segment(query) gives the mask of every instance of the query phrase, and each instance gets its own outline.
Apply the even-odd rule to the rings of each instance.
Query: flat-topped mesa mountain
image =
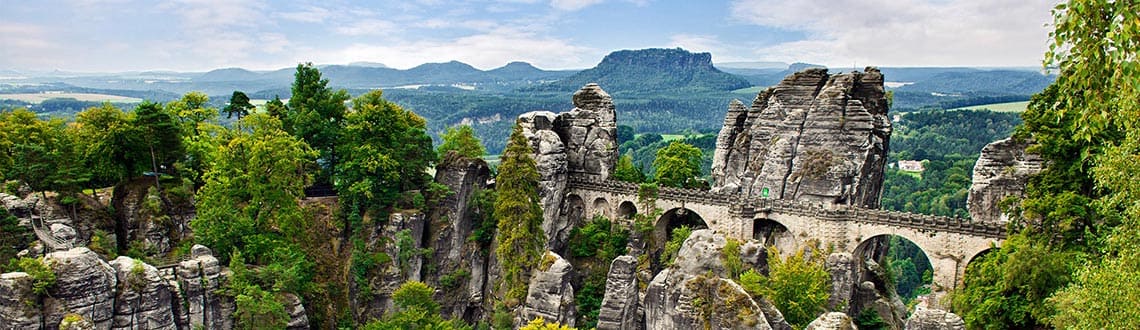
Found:
[[[719,134],[711,171],[714,191],[780,199],[812,201],[874,208],[878,207],[892,125],[887,116],[888,106],[884,91],[882,74],[874,67],[863,71],[830,75],[826,69],[812,68],[788,76],[779,84],[761,91],[748,109],[739,101],[731,103],[722,129]]]
[[[684,89],[690,91],[700,90],[727,91],[748,87],[750,83],[742,78],[722,71],[713,66],[710,53],[693,53],[680,49],[644,49],[617,51],[609,54],[594,68],[584,70],[557,82],[533,88],[534,90],[568,92],[590,83],[597,83],[612,92],[636,92]]]

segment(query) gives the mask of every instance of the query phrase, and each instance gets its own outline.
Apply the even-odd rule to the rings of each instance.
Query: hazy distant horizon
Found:
[[[1047,44],[1052,1],[992,0],[906,0],[887,2],[869,0],[831,1],[726,0],[706,1],[603,0],[379,1],[363,5],[339,1],[187,0],[159,3],[131,0],[59,0],[36,2],[1,0],[5,9],[0,14],[0,70],[90,72],[131,72],[154,71],[198,72],[235,67],[256,71],[275,70],[306,62],[334,64],[374,62],[398,69],[456,60],[486,71],[519,60],[547,70],[591,68],[610,52],[623,49],[675,48],[712,53],[714,62],[805,62],[839,68],[870,65],[888,67],[1038,67]]]

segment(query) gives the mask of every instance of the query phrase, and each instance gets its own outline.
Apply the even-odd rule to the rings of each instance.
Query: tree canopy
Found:
[[[666,147],[657,152],[657,157],[654,161],[653,165],[656,170],[656,179],[659,184],[666,186],[684,188],[695,188],[701,186],[699,179],[701,172],[701,163],[702,155],[700,149],[688,144],[678,141],[673,141]]]
[[[448,127],[441,135],[442,142],[438,148],[438,154],[441,158],[451,151],[455,151],[459,155],[468,158],[479,158],[485,155],[485,150],[480,140],[475,135],[474,129],[468,125],[461,125],[457,127]]]
[[[498,195],[494,207],[494,213],[498,220],[498,245],[495,252],[501,265],[502,272],[500,288],[506,300],[515,304],[521,303],[526,294],[527,280],[531,270],[538,265],[546,238],[541,226],[543,214],[539,206],[538,185],[539,177],[528,140],[524,137],[520,126],[516,125],[512,132],[501,162],[496,180]]]

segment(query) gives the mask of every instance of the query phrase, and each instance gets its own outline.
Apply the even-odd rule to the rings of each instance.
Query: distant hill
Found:
[[[974,93],[997,92],[1008,94],[1030,95],[1041,91],[1057,78],[1053,75],[1044,75],[1039,72],[1018,70],[977,70],[973,71],[955,71],[939,73],[927,79],[922,80],[910,85],[902,86],[896,90],[911,92],[962,93]]]
[[[653,92],[677,90],[696,91],[729,91],[750,86],[749,82],[742,78],[722,71],[713,66],[710,53],[693,53],[679,49],[650,49],[617,51],[609,54],[594,68],[584,70],[559,81],[534,88],[535,90],[557,92],[571,92],[588,83],[595,82],[611,93],[632,92]]]

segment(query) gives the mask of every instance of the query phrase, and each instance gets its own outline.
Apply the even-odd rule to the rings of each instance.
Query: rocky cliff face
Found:
[[[626,255],[615,258],[611,264],[606,280],[605,292],[599,312],[598,317],[597,329],[602,330],[637,329],[644,329],[643,321],[644,316],[639,307],[639,283],[636,275],[637,269],[637,259],[632,256]]]
[[[111,202],[115,215],[115,226],[114,231],[120,250],[125,251],[129,248],[141,248],[141,252],[153,256],[166,254],[189,232],[188,223],[194,217],[193,199],[189,196],[180,197],[168,192],[175,188],[164,184],[162,193],[157,189],[153,178],[143,177],[117,185]]]
[[[233,328],[232,315],[235,308],[233,299],[217,292],[225,281],[227,272],[223,270],[207,248],[198,245],[193,247],[190,258],[175,267],[161,270],[143,262],[126,257],[120,257],[108,263],[86,247],[48,253],[44,259],[56,276],[56,282],[43,297],[32,292],[33,279],[27,274],[20,272],[0,274],[0,329],[40,329],[68,327],[90,323],[92,329],[229,329]],[[304,308],[295,296],[286,295],[290,329],[308,329],[308,322]]]
[[[568,177],[570,173],[596,176],[605,179],[612,173],[617,160],[616,123],[616,113],[611,97],[596,84],[591,83],[581,88],[573,97],[574,109],[558,114],[547,111],[535,111],[522,114],[517,121],[531,144],[540,177],[539,190],[544,215],[543,229],[547,239],[547,250],[562,251],[569,237],[570,229],[581,220],[568,217],[563,203]]]
[[[877,208],[891,129],[881,73],[876,68],[868,68],[863,71],[831,75],[824,68],[798,72],[784,79],[781,83],[760,92],[749,109],[739,102],[733,102],[729,107],[724,126],[719,134],[712,168],[713,190],[721,192],[739,192],[749,196],[804,200]]]
[[[990,143],[983,148],[973,170],[972,183],[967,200],[967,207],[973,220],[978,221],[1007,221],[1008,217],[1004,214],[999,205],[1002,200],[1010,196],[1023,196],[1026,185],[1030,176],[1043,170],[1045,164],[1039,155],[1025,151],[1032,143],[1028,141],[1018,141],[1008,138]]]
[[[964,322],[961,317],[953,313],[941,310],[924,308],[922,305],[915,307],[914,311],[906,321],[905,328],[909,330],[962,330],[966,329]]]
[[[710,328],[725,329],[760,329],[787,328],[786,323],[773,326],[761,307],[743,288],[728,278],[721,257],[727,238],[710,230],[699,230],[693,232],[685,241],[679,251],[673,265],[658,273],[649,285],[644,299],[645,313],[645,326],[650,329]],[[784,319],[780,316],[772,319]]]
[[[522,312],[522,325],[526,322],[540,317],[547,321],[560,323],[571,327],[575,326],[577,311],[575,301],[574,290],[570,282],[575,273],[570,263],[557,254],[547,251],[539,267],[532,275],[528,287],[528,292]]]
[[[475,196],[488,188],[491,173],[487,163],[480,159],[466,159],[447,155],[437,167],[435,182],[445,185],[453,193],[443,198],[430,215],[431,224],[428,230],[428,243],[433,253],[429,261],[435,272],[424,273],[424,282],[439,289],[435,297],[440,304],[442,314],[446,317],[460,318],[472,322],[481,320],[485,314],[484,291],[490,289],[486,286],[488,261],[490,254],[480,242],[471,239],[474,232],[486,221],[494,221],[487,216],[490,210],[486,210],[475,200]]]

